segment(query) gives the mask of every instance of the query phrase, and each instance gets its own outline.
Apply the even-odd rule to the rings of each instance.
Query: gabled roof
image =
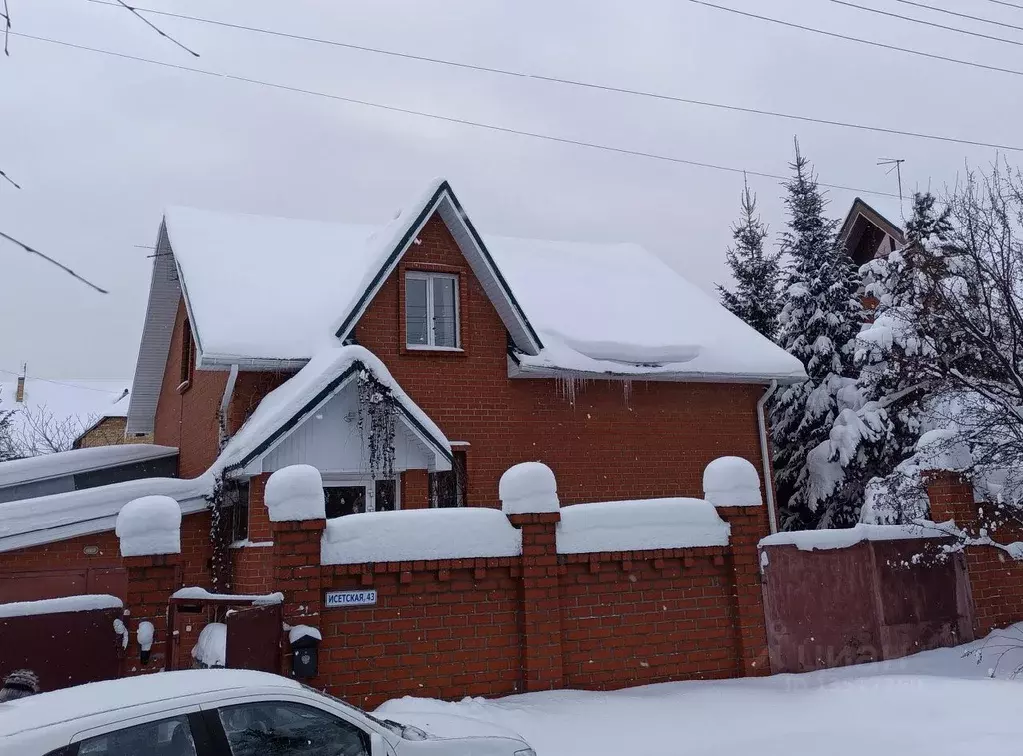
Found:
[[[380,360],[364,347],[350,345],[324,349],[318,353],[294,376],[264,397],[254,412],[227,444],[214,466],[227,472],[244,467],[250,462],[266,454],[293,429],[309,417],[358,376],[361,371],[368,371],[378,381],[390,389],[397,403],[401,418],[418,438],[434,453],[436,469],[450,470],[452,455],[450,443],[440,429],[404,392]]]
[[[847,242],[857,221],[862,218],[868,223],[895,239],[899,246],[905,244],[905,235],[902,228],[888,220],[875,209],[860,198],[856,197],[842,225],[838,235],[839,240],[843,245]]]

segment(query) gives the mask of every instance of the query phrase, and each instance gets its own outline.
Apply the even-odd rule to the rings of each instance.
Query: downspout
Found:
[[[778,388],[778,380],[772,380],[766,391],[757,403],[757,417],[760,441],[760,446],[763,468],[763,476],[769,519],[770,534],[778,533],[778,521],[775,503],[773,482],[771,473],[770,452],[767,434],[767,425],[765,415],[765,405]]]
[[[219,437],[218,441],[221,452],[229,439],[228,426],[228,412],[230,403],[232,399],[239,370],[238,364],[232,364],[230,370],[221,402],[218,415]]]

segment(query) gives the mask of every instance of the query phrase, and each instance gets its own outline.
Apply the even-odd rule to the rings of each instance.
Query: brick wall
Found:
[[[134,444],[141,443],[150,443],[144,438],[125,438],[126,417],[106,417],[75,441],[75,448],[88,448],[98,446],[116,445],[130,443]]]

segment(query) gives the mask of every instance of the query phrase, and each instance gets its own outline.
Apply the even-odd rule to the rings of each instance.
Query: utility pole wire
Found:
[[[18,184],[5,173],[4,171],[0,170],[0,178],[3,178],[17,189],[21,189],[20,185]]]
[[[1023,70],[1013,69],[971,61],[883,43],[808,26],[771,17],[716,4],[707,0],[688,0],[688,2],[709,8],[808,32],[846,41],[854,42],[878,48],[961,65],[1017,76],[1023,76]]]
[[[1023,47],[1023,41],[1015,40],[971,31],[901,15],[892,12],[861,5],[845,0],[830,0],[832,3],[863,11],[885,16],[961,34]]]
[[[512,134],[558,143],[579,146],[614,153],[741,174],[745,169],[675,157],[662,154],[533,132],[482,122],[391,105],[230,74],[225,74],[184,65],[170,63],[49,38],[15,32],[15,36],[138,62],[190,72],[221,79],[242,82],[267,87],[273,89],[329,99],[391,112],[399,113],[478,128],[499,133]],[[834,184],[820,183],[822,187],[896,198],[894,193]],[[790,177],[770,173],[747,170],[750,175],[786,182]]]
[[[1023,31],[1023,26],[1020,26],[994,20],[971,15],[910,0],[896,0],[896,2],[954,16],[979,22],[1016,30]]]
[[[140,14],[136,8],[128,4],[122,0],[116,0],[117,4],[127,9],[134,15],[141,20],[161,36],[167,39],[185,51],[196,57],[200,57],[199,53],[194,51],[176,39],[166,33]]]
[[[603,91],[702,107],[866,131],[1011,151],[1023,152],[1023,147],[1011,146],[933,134],[827,119],[670,95],[651,91],[606,85],[554,76],[543,75],[418,55],[387,49],[359,45],[321,38],[299,35],[193,16],[137,7],[138,11],[234,29],[354,50],[376,54],[523,79],[529,79],[586,89]],[[115,0],[89,0],[94,3],[113,6]]]
[[[40,257],[59,268],[76,279],[87,285],[101,294],[108,294],[109,292],[86,279],[78,274],[70,268],[47,255],[20,241],[1,231],[0,232],[0,237],[9,241],[20,247],[24,250]]]
[[[989,2],[1007,7],[1023,10],[1023,5],[1021,5],[1003,0],[987,0]]]

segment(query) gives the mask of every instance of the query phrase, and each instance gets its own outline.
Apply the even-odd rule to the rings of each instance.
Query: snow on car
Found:
[[[436,733],[369,714],[338,699],[317,692],[287,678],[255,671],[214,669],[173,672],[87,684],[0,704],[0,753],[28,756],[263,756],[415,756],[419,754],[446,754],[450,756],[536,756],[533,750],[513,731],[497,726],[447,716],[447,728]]]

